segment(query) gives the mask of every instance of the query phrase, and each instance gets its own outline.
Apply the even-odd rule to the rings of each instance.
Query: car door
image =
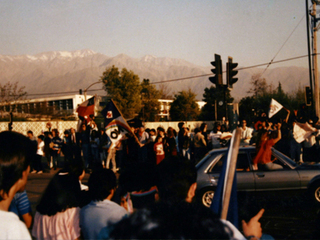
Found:
[[[254,177],[255,181],[256,191],[262,191],[285,190],[290,190],[299,189],[300,187],[300,177],[298,173],[295,169],[292,169],[287,166],[281,161],[277,158],[274,162],[283,166],[283,169],[279,170],[272,170],[274,171],[269,170],[259,169],[256,171],[254,171]],[[251,156],[253,160],[255,153],[255,152],[251,152]],[[274,153],[271,158],[275,158]]]
[[[243,150],[239,150],[236,169],[237,169],[237,185],[238,191],[254,191],[255,189],[255,183],[253,173],[251,170],[250,165],[250,157],[247,152],[248,151]],[[224,160],[226,159],[225,156],[228,153],[225,151],[216,156],[215,159],[216,163],[215,164],[211,166],[207,173],[209,177],[212,184],[215,185],[217,184]]]

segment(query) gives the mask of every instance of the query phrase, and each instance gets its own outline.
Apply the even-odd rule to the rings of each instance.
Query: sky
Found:
[[[307,55],[306,5],[305,0],[50,0],[0,0],[0,55],[18,55],[27,54],[31,55],[51,51],[70,51],[88,49],[113,57],[119,54],[125,54],[134,58],[140,58],[146,55],[183,59],[200,66],[210,66],[210,62],[214,60],[214,54],[221,54],[222,61],[226,62],[229,56],[241,66],[245,67],[276,61]],[[308,63],[307,57],[302,59],[271,65],[271,67],[290,66],[307,67]]]

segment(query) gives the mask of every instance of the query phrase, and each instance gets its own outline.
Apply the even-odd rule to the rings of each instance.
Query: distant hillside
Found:
[[[141,80],[145,78],[150,79],[151,83],[156,82],[205,75],[211,73],[210,66],[206,67],[198,66],[184,60],[168,58],[166,57],[160,58],[148,55],[138,59],[122,54],[113,57],[109,57],[105,55],[88,50],[80,50],[72,52],[64,51],[47,52],[34,55],[26,55],[16,56],[0,55],[0,83],[13,82],[19,81],[19,86],[25,86],[28,94],[43,93],[49,93],[75,91],[86,88],[91,84],[98,81],[105,69],[114,65],[120,69],[125,68],[132,71],[139,76]],[[293,67],[282,67],[280,68],[270,69],[264,73],[263,77],[266,78],[268,84],[272,84],[275,88],[280,81],[285,92],[291,92],[296,90],[300,86],[308,85],[308,70],[305,68]],[[202,96],[205,88],[211,86],[212,84],[207,77],[199,77],[190,79],[165,83],[170,94],[191,88],[197,95],[198,100],[202,100]],[[262,71],[261,69],[248,69],[239,71],[238,77],[239,79],[231,93],[234,98],[238,100],[247,95],[252,75]],[[101,87],[97,85],[92,89],[97,89]]]

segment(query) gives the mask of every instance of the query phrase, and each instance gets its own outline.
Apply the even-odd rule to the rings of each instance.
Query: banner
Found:
[[[268,117],[270,118],[272,117],[277,113],[283,108],[283,106],[275,100],[273,99],[271,99],[270,107],[269,112],[269,113]]]

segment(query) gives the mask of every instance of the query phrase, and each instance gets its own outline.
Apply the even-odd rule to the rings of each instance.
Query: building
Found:
[[[33,99],[19,100],[7,103],[8,102],[0,102],[0,112],[12,112],[17,114],[26,115],[40,115],[63,116],[77,116],[76,109],[78,105],[85,101],[85,95],[68,95],[66,96],[61,96],[49,97]],[[87,98],[93,97],[90,94]]]
[[[40,98],[34,99],[19,100],[7,103],[7,102],[0,103],[0,113],[6,113],[13,112],[16,116],[20,115],[29,117],[35,115],[62,117],[70,116],[71,117],[77,117],[76,109],[79,104],[92,97],[92,95],[88,95],[85,99],[85,95],[75,94],[77,95],[72,95]],[[160,103],[160,108],[159,115],[162,120],[170,120],[170,114],[169,114],[171,103],[174,101],[170,99],[157,99]],[[103,108],[108,98],[102,96],[102,100],[96,105]],[[205,102],[201,101],[197,101],[200,110],[205,104]]]
[[[158,100],[160,103],[160,110],[159,115],[161,119],[166,120],[170,120],[170,116],[169,111],[170,111],[171,103],[174,101],[170,99],[160,99]],[[203,101],[197,101],[199,108],[200,109],[207,103]]]

